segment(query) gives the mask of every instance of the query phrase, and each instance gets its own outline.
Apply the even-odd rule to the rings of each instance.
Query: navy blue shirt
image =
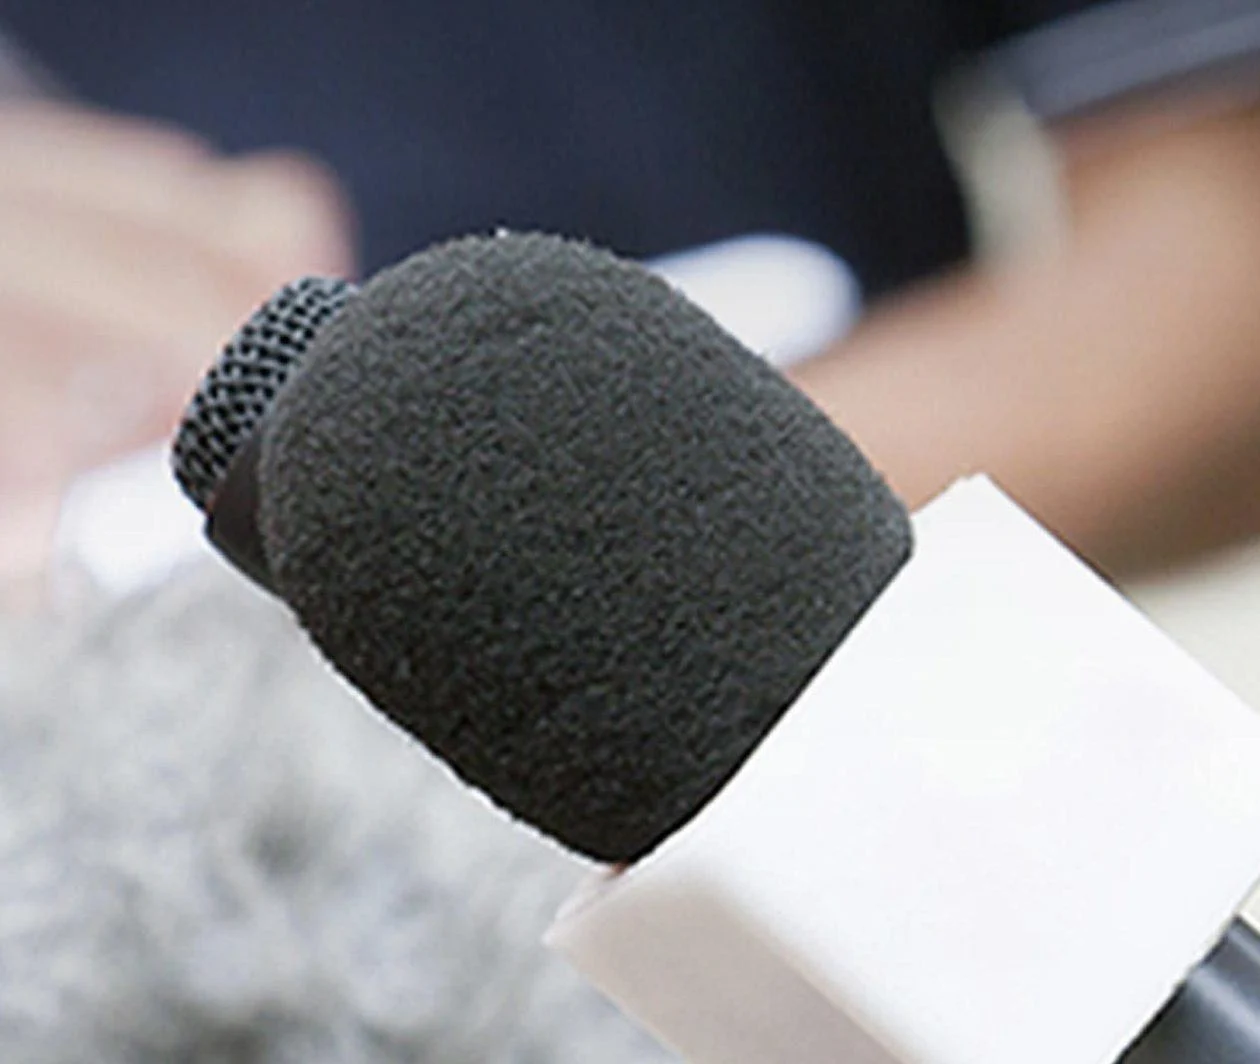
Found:
[[[304,147],[329,161],[348,185],[360,215],[365,269],[375,268],[437,238],[504,225],[586,236],[630,255],[650,255],[750,231],[780,231],[824,242],[853,264],[868,291],[879,292],[928,273],[966,254],[964,215],[932,121],[932,88],[950,63],[1007,33],[1084,4],[1072,0],[806,3],[789,0],[724,0],[723,4],[654,0],[461,0],[445,3],[365,0],[339,5],[281,0],[190,5],[129,0],[67,4],[44,0],[2,0],[0,22],[83,98],[123,111],[165,117],[202,132],[230,151],[282,144]]]

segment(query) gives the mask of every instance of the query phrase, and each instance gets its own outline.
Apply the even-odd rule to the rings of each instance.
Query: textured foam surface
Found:
[[[302,371],[279,395],[262,437],[260,524],[276,584],[321,648],[376,704],[507,809],[581,852],[606,861],[640,857],[699,808],[741,763],[907,557],[911,539],[905,512],[854,446],[803,396],[659,279],[606,253],[552,237],[504,236],[461,240],[426,252],[375,278],[316,336]]]
[[[267,410],[322,324],[342,306],[355,287],[343,280],[307,277],[282,288],[251,316],[228,343],[191,400],[173,444],[172,463],[177,481],[199,510],[206,511],[234,455]]]
[[[185,569],[154,592],[119,602],[86,598],[53,619],[0,612],[0,1062],[17,1064],[662,1064],[668,1058],[538,941],[581,872],[580,863],[506,823],[395,729],[368,713],[314,656],[284,611],[217,564]]]

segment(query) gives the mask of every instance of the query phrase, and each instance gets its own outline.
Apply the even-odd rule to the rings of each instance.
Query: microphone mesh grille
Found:
[[[215,365],[206,374],[186,410],[173,445],[171,466],[183,491],[201,511],[206,512],[233,457],[271,406],[276,396],[303,357],[316,333],[357,289],[351,283],[337,279],[307,277],[285,286],[260,307],[227,343]]]

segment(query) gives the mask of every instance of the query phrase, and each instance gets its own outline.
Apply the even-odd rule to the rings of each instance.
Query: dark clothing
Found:
[[[365,267],[369,271],[439,237],[505,225],[583,235],[628,254],[646,256],[750,231],[781,231],[824,242],[850,262],[870,293],[931,273],[967,252],[963,212],[931,119],[933,85],[953,61],[1047,19],[1089,5],[1081,0],[894,0],[822,4],[781,0],[726,0],[722,4],[653,0],[596,3],[591,0],[452,0],[442,4],[378,0],[332,5],[275,0],[192,5],[134,0],[68,4],[45,0],[0,0],[0,22],[82,97],[112,108],[173,119],[234,150],[290,143],[329,161],[348,184],[360,213]]]

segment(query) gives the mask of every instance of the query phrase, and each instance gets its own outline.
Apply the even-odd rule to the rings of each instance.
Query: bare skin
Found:
[[[1064,143],[1071,226],[1066,243],[1017,264],[969,271],[937,281],[877,309],[850,339],[793,371],[796,382],[863,447],[911,506],[920,505],[961,474],[986,471],[1037,516],[1105,570],[1125,574],[1163,566],[1260,531],[1260,110],[1172,125],[1133,120],[1126,128],[1084,131]]]
[[[348,214],[333,181],[316,163],[286,152],[227,159],[191,135],[161,125],[40,101],[0,105],[0,580],[38,569],[63,488],[73,474],[168,433],[200,372],[242,317],[284,281],[306,272],[347,273],[353,262]]]

